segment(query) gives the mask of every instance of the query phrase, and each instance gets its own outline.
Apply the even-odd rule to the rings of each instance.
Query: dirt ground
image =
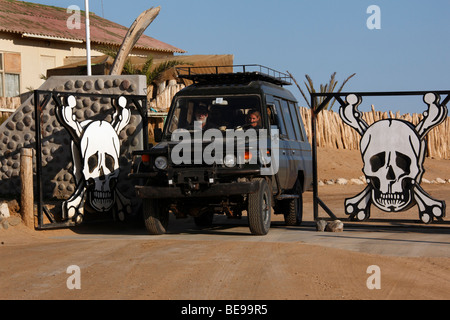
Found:
[[[311,191],[304,195],[304,224],[299,227],[285,227],[280,216],[273,216],[273,227],[267,236],[256,237],[249,234],[245,219],[220,224],[220,217],[210,230],[196,230],[191,221],[180,220],[172,221],[168,236],[147,236],[142,224],[117,225],[113,223],[97,224],[70,229],[39,231],[29,230],[22,224],[0,231],[0,299],[72,299],[79,300],[102,299],[200,300],[307,300],[450,299],[450,225],[448,215],[443,223],[424,226],[418,222],[418,214],[415,208],[403,213],[389,214],[373,211],[372,216],[375,222],[358,224],[348,222],[343,211],[344,198],[356,195],[365,186],[355,185],[327,185],[319,187],[319,196],[344,224],[344,231],[332,236],[329,232],[323,233],[330,245],[303,240],[318,235],[313,220]],[[362,163],[358,151],[342,151],[319,149],[319,179],[358,178],[361,174]],[[427,235],[440,237],[429,246],[436,244],[442,250],[435,254],[403,254],[401,250],[396,254],[373,253],[370,246],[362,246],[368,237],[377,236],[378,243],[391,240],[394,233],[397,237],[421,236],[420,240],[408,242],[395,238],[410,253],[414,253],[414,246],[425,245]],[[424,177],[430,181],[437,178],[450,179],[450,161],[427,159],[425,163],[426,173]],[[442,184],[421,184],[434,198],[450,202],[450,183]],[[68,289],[67,283],[72,275],[67,269],[73,265],[79,266],[81,289]],[[380,289],[369,289],[367,283],[371,274],[367,268],[374,265],[379,267]],[[348,240],[358,251],[331,245],[337,240]],[[304,238],[296,240],[296,233]],[[353,235],[364,235],[364,239]],[[322,210],[319,215],[326,217]]]

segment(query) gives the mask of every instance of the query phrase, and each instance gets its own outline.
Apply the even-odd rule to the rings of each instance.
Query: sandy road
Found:
[[[191,220],[172,220],[169,234],[161,236],[148,236],[142,225],[119,226],[114,224],[91,225],[72,230],[31,231],[20,225],[0,232],[0,299],[139,299],[186,300],[285,299],[292,300],[315,299],[450,299],[450,224],[448,220],[443,223],[424,226],[417,222],[418,216],[414,209],[396,216],[388,215],[374,211],[372,222],[361,224],[346,222],[343,233],[316,232],[313,224],[311,196],[308,192],[305,196],[305,223],[298,227],[285,227],[279,217],[274,217],[270,233],[262,238],[249,235],[246,219],[228,220],[219,216],[211,229],[197,230]],[[322,186],[319,195],[339,218],[345,219],[342,206],[343,197],[355,194],[360,186]],[[366,269],[373,264],[380,268],[381,289],[369,290],[366,283],[370,275]],[[68,290],[67,281],[72,274],[66,271],[71,264],[79,267],[81,290]],[[450,186],[429,186],[425,188],[434,196],[450,203]]]

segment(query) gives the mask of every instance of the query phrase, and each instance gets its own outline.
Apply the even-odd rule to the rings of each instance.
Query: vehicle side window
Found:
[[[299,129],[300,134],[299,136],[299,140],[304,141],[305,141],[305,134],[303,130],[303,127],[299,125],[304,123],[303,122],[302,119],[299,108],[295,103],[294,108],[296,113],[297,121],[297,122],[300,127],[300,131]]]
[[[282,136],[287,137],[288,132],[287,134],[286,126],[285,124],[280,100],[276,99],[275,98],[275,103],[276,119],[277,119],[280,132],[280,137],[282,138],[284,137]]]
[[[295,103],[291,102],[289,102],[289,110],[291,114],[291,118],[294,125],[294,129],[297,137],[297,140],[303,141],[304,140],[298,119],[298,115],[296,111],[297,108]]]
[[[294,131],[294,125],[293,120],[290,113],[289,108],[288,102],[286,100],[282,100],[281,102],[282,112],[286,129],[289,139],[295,140],[297,139],[296,135]]]
[[[276,125],[277,125],[276,117],[274,109],[274,104],[268,104],[266,108],[267,109],[267,113],[269,124],[269,126]]]

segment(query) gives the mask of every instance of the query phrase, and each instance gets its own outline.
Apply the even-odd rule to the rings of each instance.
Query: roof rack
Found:
[[[289,75],[261,65],[253,64],[248,65],[215,66],[187,67],[177,67],[178,77],[184,79],[192,80],[194,83],[209,84],[247,83],[248,82],[258,80],[265,81],[279,85],[292,85],[291,79]]]

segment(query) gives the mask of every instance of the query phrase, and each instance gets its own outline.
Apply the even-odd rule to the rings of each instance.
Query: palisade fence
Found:
[[[14,113],[16,109],[20,107],[21,103],[21,98],[19,97],[0,97],[0,118],[4,118],[5,121],[12,113]]]
[[[341,119],[338,112],[324,110],[317,116],[317,129],[316,127],[317,146],[320,147],[340,149],[359,150],[359,143],[361,137],[356,130],[345,124]],[[450,159],[450,116],[444,122],[429,132],[426,137],[427,143],[427,157],[438,159]],[[406,114],[400,115],[399,111],[395,115],[392,111],[386,112],[376,111],[372,104],[372,110],[368,112],[363,112],[363,119],[370,125],[378,120],[391,118],[396,119],[401,119],[412,123],[415,125],[423,118],[422,114]],[[311,109],[300,106],[300,111],[302,115],[309,141],[311,142]]]
[[[324,110],[318,114],[317,121],[317,141],[318,147],[322,147],[340,149],[359,150],[360,135],[353,129],[342,121],[338,113],[333,111]],[[444,122],[429,132],[426,137],[427,141],[427,157],[438,159],[450,159],[450,116]],[[376,121],[383,119],[392,118],[401,119],[416,124],[423,118],[422,114],[406,114],[400,115],[399,111],[395,115],[392,111],[386,112],[376,111],[373,105],[372,110],[368,112],[363,112],[363,118],[369,126]],[[0,97],[0,117],[8,118],[20,105],[20,98],[4,98]],[[306,131],[310,142],[311,142],[311,109],[304,107],[299,107],[304,122]],[[153,135],[153,127],[162,127],[163,123],[163,118],[155,118],[152,123],[149,117],[149,129],[150,141]],[[160,105],[168,106],[170,103],[156,103]],[[175,94],[170,91],[170,98]],[[170,101],[170,99],[165,100]]]

